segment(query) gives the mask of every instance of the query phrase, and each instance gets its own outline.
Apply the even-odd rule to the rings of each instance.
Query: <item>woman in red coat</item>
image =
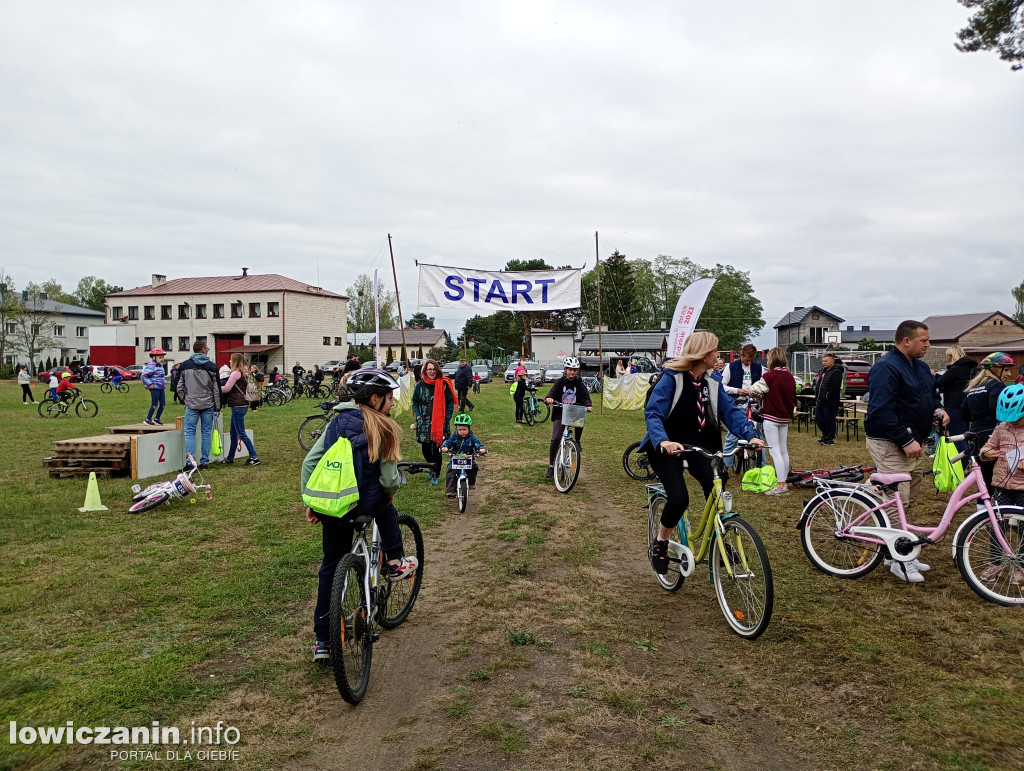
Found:
[[[767,390],[762,405],[763,424],[766,442],[775,468],[778,481],[777,487],[766,492],[766,495],[783,495],[789,493],[786,482],[790,469],[790,462],[787,445],[789,423],[794,413],[796,402],[796,387],[794,378],[787,368],[787,358],[781,348],[776,347],[770,350],[767,356],[767,372],[762,376]]]

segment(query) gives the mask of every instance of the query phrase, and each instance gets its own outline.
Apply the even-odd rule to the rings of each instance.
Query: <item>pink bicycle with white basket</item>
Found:
[[[909,523],[897,488],[899,484],[910,480],[910,474],[871,474],[868,484],[861,485],[823,480],[816,495],[805,504],[798,525],[804,550],[811,562],[822,572],[836,577],[853,579],[868,574],[887,556],[904,566],[917,558],[923,548],[943,539],[955,515],[975,503],[977,511],[967,517],[954,534],[952,555],[965,582],[982,598],[1001,605],[1024,605],[1024,508],[993,502],[976,459],[978,436],[968,433],[948,438],[952,442],[967,441],[971,450],[954,457],[950,462],[970,457],[972,463],[962,482],[953,490],[941,520],[935,528]],[[893,509],[898,514],[899,525],[894,527],[890,522]]]

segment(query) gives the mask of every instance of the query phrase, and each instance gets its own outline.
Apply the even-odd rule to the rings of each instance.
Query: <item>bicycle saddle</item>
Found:
[[[354,527],[361,527],[367,525],[371,522],[372,518],[370,515],[362,514],[364,515],[359,515],[353,518],[352,523]]]
[[[869,481],[878,485],[885,486],[895,486],[903,482],[909,482],[912,475],[904,473],[874,473],[869,477]]]

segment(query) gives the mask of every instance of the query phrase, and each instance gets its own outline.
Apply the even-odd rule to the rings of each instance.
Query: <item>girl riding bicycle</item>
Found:
[[[472,417],[467,413],[460,413],[455,416],[453,422],[456,432],[446,438],[440,447],[441,452],[453,454],[464,454],[474,456],[471,469],[468,473],[468,479],[469,489],[475,489],[476,481],[479,468],[474,457],[478,455],[483,456],[488,452],[472,431]],[[449,467],[446,476],[446,498],[455,498],[456,486],[459,475],[458,471]]]
[[[307,491],[307,483],[322,456],[342,437],[351,442],[354,469],[359,496],[357,503],[343,516],[327,516],[307,507],[306,516],[310,523],[322,522],[324,558],[320,570],[314,625],[316,641],[313,647],[313,660],[320,661],[330,660],[330,603],[335,570],[340,559],[352,549],[353,518],[364,514],[373,517],[380,532],[382,546],[388,561],[387,573],[394,580],[414,573],[418,565],[415,557],[404,556],[402,540],[397,521],[397,511],[391,502],[401,483],[397,463],[401,459],[399,426],[389,417],[399,385],[385,372],[375,369],[363,369],[352,373],[346,384],[345,399],[333,408],[338,414],[304,460],[302,468],[302,489]]]
[[[556,402],[585,406],[588,411],[593,411],[592,402],[588,388],[580,376],[580,362],[577,357],[571,356],[564,359],[564,375],[556,380],[546,397],[545,402],[550,405]],[[549,447],[549,464],[545,476],[550,479],[554,477],[554,460],[563,433],[561,405],[552,408],[552,437]],[[575,427],[575,441],[580,444],[583,427]]]
[[[712,493],[714,476],[710,460],[697,452],[684,452],[684,445],[695,445],[714,452],[722,449],[721,423],[725,424],[731,433],[757,447],[763,446],[743,411],[738,409],[723,385],[711,377],[718,349],[719,339],[710,332],[696,332],[685,340],[682,357],[668,360],[645,409],[645,419],[648,430],[641,445],[664,488],[667,500],[662,512],[659,531],[651,549],[651,564],[657,573],[664,575],[668,568],[668,538],[688,507],[689,497],[683,475],[685,467],[700,484],[706,498]]]

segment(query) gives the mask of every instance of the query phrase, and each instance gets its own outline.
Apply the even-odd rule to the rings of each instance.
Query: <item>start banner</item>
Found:
[[[481,314],[499,310],[542,311],[577,308],[581,305],[581,269],[501,272],[503,271],[484,271],[420,264],[419,269],[419,307],[460,307],[474,309]]]

